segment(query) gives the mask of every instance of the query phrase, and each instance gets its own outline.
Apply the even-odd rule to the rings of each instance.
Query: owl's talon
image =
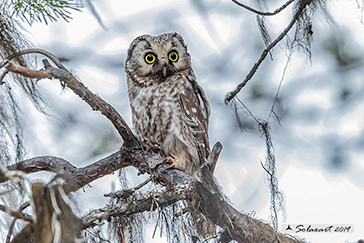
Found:
[[[171,164],[173,166],[174,163],[176,163],[176,160],[171,157],[167,157],[165,160],[165,162]]]
[[[162,152],[162,151],[159,145],[157,144],[155,144],[149,140],[145,141],[145,143],[146,144],[151,147],[151,149],[155,152],[161,154],[159,155],[163,155]]]
[[[144,143],[150,146],[151,146],[155,145],[149,140],[148,140]]]
[[[169,156],[163,161],[171,165],[171,167],[177,169],[181,169],[179,165],[179,161],[178,160],[173,158]]]

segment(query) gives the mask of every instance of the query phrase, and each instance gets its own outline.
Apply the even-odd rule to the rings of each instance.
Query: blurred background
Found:
[[[268,56],[252,79],[237,96],[258,119],[266,119],[272,106],[279,84],[283,80],[275,110],[281,123],[270,118],[271,134],[275,150],[279,187],[285,195],[285,211],[279,214],[279,230],[282,224],[350,224],[354,226],[354,233],[301,233],[296,235],[312,242],[354,242],[363,237],[364,227],[363,217],[364,185],[364,108],[363,47],[364,37],[361,2],[348,0],[327,2],[326,11],[317,10],[312,24],[313,38],[311,59],[303,51],[287,50],[285,38],[272,52],[272,59]],[[68,23],[64,21],[52,22],[48,24],[36,23],[25,27],[27,36],[35,47],[46,49],[62,59],[66,67],[73,71],[89,89],[113,105],[131,125],[131,117],[126,89],[124,63],[129,45],[134,38],[142,34],[157,35],[168,32],[179,32],[187,43],[198,82],[203,88],[211,104],[212,114],[210,120],[210,143],[221,142],[224,147],[214,175],[234,206],[258,219],[270,222],[270,196],[267,179],[261,163],[265,161],[265,139],[260,134],[257,124],[251,116],[241,112],[244,130],[240,130],[232,110],[224,104],[224,96],[243,80],[259,57],[265,46],[257,25],[256,15],[229,1],[215,0],[125,1],[95,0],[93,3],[103,23],[99,23],[87,7],[81,12],[72,12],[73,19]],[[59,156],[68,160],[77,166],[84,166],[117,150],[122,142],[111,123],[99,113],[91,110],[86,103],[69,90],[62,90],[58,81],[42,80],[38,83],[48,103],[47,115],[41,114],[26,99],[20,103],[26,127],[25,132],[26,158],[45,155]],[[90,187],[75,193],[80,211],[102,207],[108,201],[102,195],[120,187],[117,175],[110,175],[92,183]],[[273,40],[287,26],[293,14],[290,7],[276,16],[266,17],[268,30]],[[282,5],[283,1],[273,0],[257,6],[257,1],[244,1],[250,6],[271,11]],[[146,177],[138,177],[134,168],[128,168],[127,176],[133,185]],[[152,239],[152,227],[146,231],[146,242],[165,242],[158,236]],[[36,173],[31,178],[42,180],[51,177],[46,173]],[[295,29],[288,34],[292,40]]]

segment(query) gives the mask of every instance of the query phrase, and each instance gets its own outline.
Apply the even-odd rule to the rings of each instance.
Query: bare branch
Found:
[[[121,156],[119,152],[113,154],[108,157],[83,168],[74,169],[74,173],[69,172],[75,179],[76,183],[64,187],[66,192],[74,191],[91,181],[111,172],[116,170],[122,166],[131,165],[137,168],[143,173],[147,173],[151,172],[148,163],[154,165],[152,172],[158,182],[161,183],[169,188],[173,188],[173,192],[170,190],[164,194],[157,195],[157,201],[160,206],[170,205],[175,202],[181,200],[193,200],[197,202],[193,205],[199,205],[199,210],[214,223],[228,231],[231,237],[239,242],[257,242],[257,239],[271,239],[269,237],[276,237],[284,242],[301,242],[283,236],[275,232],[271,227],[256,220],[240,212],[226,202],[214,182],[210,174],[209,170],[201,169],[202,176],[198,181],[194,178],[177,169],[171,168],[170,164],[164,163],[164,160],[152,147],[143,149],[137,148],[133,149],[129,148],[124,148]],[[107,219],[115,215],[122,215],[146,211],[150,209],[153,202],[152,198],[148,197],[129,205],[130,204],[118,204],[94,211],[83,218],[83,228],[95,226],[102,220]],[[29,227],[24,232],[33,228]],[[252,238],[246,237],[253,234]],[[67,166],[72,170],[73,166]],[[39,169],[43,168],[39,165]]]
[[[28,222],[32,223],[33,221],[32,216],[21,212],[19,211],[14,211],[8,207],[4,205],[0,205],[0,210],[13,217],[19,219],[21,219]]]
[[[48,78],[53,78],[58,79],[65,84],[77,94],[81,98],[94,110],[98,110],[111,121],[125,142],[129,146],[134,146],[138,144],[138,141],[127,124],[117,111],[112,106],[89,90],[70,73],[61,63],[58,59],[51,54],[41,49],[30,49],[15,53],[8,59],[3,60],[0,67],[5,66],[6,68],[6,72],[11,72],[20,74],[27,77],[39,79]],[[44,60],[45,70],[34,71],[19,65],[10,59],[23,54],[29,54],[32,53],[40,53],[52,58],[51,60],[56,64],[58,68],[51,67],[48,61]]]
[[[113,172],[125,167],[130,166],[130,163],[125,160],[120,153],[120,151],[118,151],[100,160],[82,168],[77,169],[72,175],[73,182],[67,184],[69,185],[65,185],[64,189],[67,194],[70,192],[76,191],[95,180],[100,178]]]
[[[236,0],[232,0],[234,3],[250,11],[259,15],[268,16],[276,15],[277,14],[283,10],[293,2],[294,2],[294,0],[290,0],[288,1],[280,7],[275,10],[276,11],[270,12],[263,12],[252,8],[244,4],[239,2]]]
[[[42,157],[37,157],[25,160],[21,162],[14,164],[8,166],[7,169],[12,170],[18,170],[28,174],[29,173],[31,173],[39,171],[47,171],[55,173],[59,172],[62,169],[71,173],[77,169],[76,167],[71,164],[67,161],[61,158],[50,156],[46,156]],[[8,180],[3,174],[0,174],[0,183],[2,183]]]
[[[190,189],[189,184],[185,184],[183,185],[178,185],[172,189],[165,192],[161,194],[155,195],[151,195],[145,198],[138,200],[133,201],[133,203],[126,202],[122,202],[115,204],[110,205],[103,208],[94,210],[89,213],[82,218],[83,222],[83,227],[86,228],[92,227],[100,224],[104,220],[108,220],[110,217],[128,215],[148,211],[152,209],[153,211],[157,209],[157,207],[152,207],[153,204],[155,204],[155,199],[158,203],[159,207],[162,207],[170,205],[180,200],[186,199]]]
[[[14,218],[11,223],[9,227],[8,234],[7,233],[6,243],[9,243],[11,239],[11,236],[13,232],[13,230],[15,226],[15,224],[18,218]],[[26,208],[31,205],[29,201],[24,203],[19,207],[18,212],[20,213]]]
[[[82,168],[78,168],[74,166],[69,162],[61,158],[51,156],[37,157],[25,160],[21,162],[14,164],[8,166],[7,169],[12,170],[16,170],[21,171],[25,173],[32,173],[40,171],[47,171],[55,173],[58,173],[63,171],[68,173],[72,179],[68,180],[64,190],[68,193],[79,189],[91,182],[124,167],[131,165],[126,162],[121,160],[120,153],[119,151],[114,153],[109,156],[102,159],[87,166]],[[8,179],[4,174],[0,173],[0,184],[8,180]]]
[[[45,56],[51,60],[57,67],[63,70],[67,70],[66,68],[61,62],[58,58],[51,53],[45,50],[37,48],[32,48],[28,49],[16,52],[12,54],[3,60],[11,60],[15,58],[19,57],[23,55],[30,54],[40,54]],[[3,65],[0,65],[0,69],[2,66]]]
[[[242,82],[233,90],[227,93],[225,99],[225,104],[229,103],[240,91],[254,75],[261,64],[269,52],[284,38],[294,25],[299,18],[306,5],[302,5],[297,11],[294,15],[291,21],[287,27],[284,30],[268,47],[264,49],[260,57],[256,63],[255,63],[246,77],[243,82]]]
[[[141,183],[137,186],[133,188],[129,189],[122,190],[115,192],[109,193],[104,195],[105,197],[118,198],[124,198],[124,199],[129,197],[136,191],[140,189],[149,183],[153,179],[149,178],[148,179]]]

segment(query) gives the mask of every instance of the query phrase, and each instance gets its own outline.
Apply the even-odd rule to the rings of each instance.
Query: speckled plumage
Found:
[[[195,175],[210,153],[208,134],[208,121],[210,113],[209,104],[201,87],[197,84],[195,76],[191,66],[191,59],[182,37],[176,33],[169,33],[154,37],[147,35],[139,36],[131,43],[125,65],[125,70],[127,75],[128,91],[132,113],[132,118],[135,131],[141,140],[147,140],[159,145],[164,152],[175,160],[174,166],[191,175]],[[152,53],[156,58],[152,64],[147,63],[146,58],[147,53]],[[168,56],[174,50],[178,55],[178,61],[171,61]]]

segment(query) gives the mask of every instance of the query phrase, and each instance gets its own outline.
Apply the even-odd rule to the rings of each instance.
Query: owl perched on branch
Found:
[[[198,172],[201,166],[206,160],[210,151],[208,135],[208,122],[210,114],[209,104],[202,89],[198,84],[191,65],[191,58],[188,52],[182,36],[176,33],[169,33],[158,36],[143,35],[134,39],[129,48],[125,66],[125,70],[127,75],[128,91],[132,113],[133,124],[137,135],[142,141],[146,140],[158,145],[169,156],[173,158],[173,166],[193,176]]]

